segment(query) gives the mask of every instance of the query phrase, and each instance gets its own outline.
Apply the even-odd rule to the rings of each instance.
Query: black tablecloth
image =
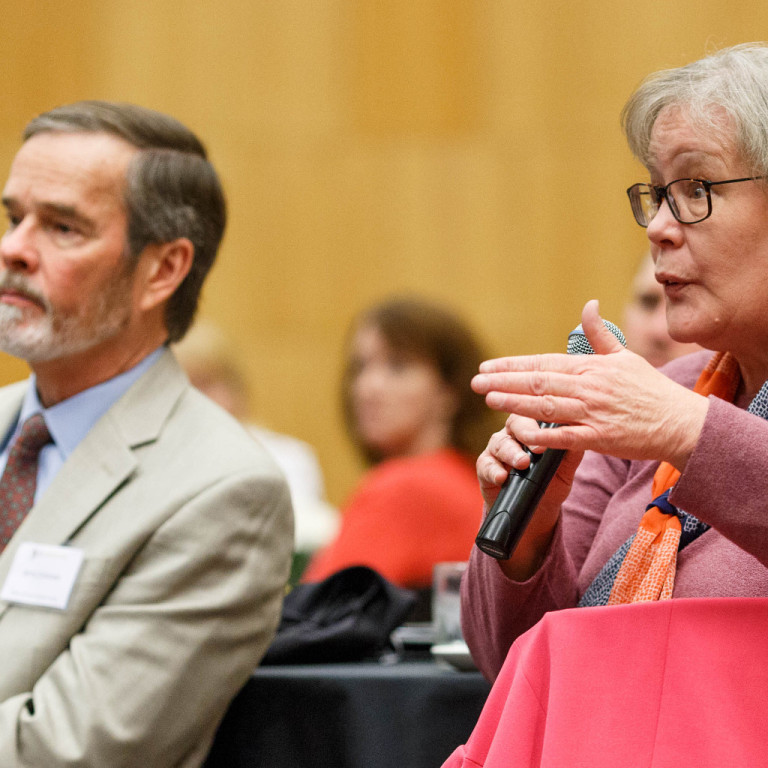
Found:
[[[376,768],[438,768],[455,748],[466,741],[477,720],[490,687],[478,672],[459,672],[428,660],[388,664],[362,663],[260,667],[233,702],[219,730],[205,768]]]

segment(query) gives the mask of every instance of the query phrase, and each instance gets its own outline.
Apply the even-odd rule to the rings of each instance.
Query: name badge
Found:
[[[83,561],[83,550],[77,548],[24,542],[19,546],[0,594],[0,599],[13,603],[53,608],[62,610],[66,608],[70,595]]]

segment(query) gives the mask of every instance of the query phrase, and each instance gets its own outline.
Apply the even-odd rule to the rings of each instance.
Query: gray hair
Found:
[[[130,257],[136,261],[146,245],[167,243],[181,237],[187,238],[194,244],[194,260],[189,273],[168,301],[165,319],[170,341],[179,341],[193,322],[203,283],[214,262],[226,222],[226,204],[219,178],[209,160],[204,146],[192,131],[172,117],[137,105],[102,101],[83,101],[55,108],[31,120],[24,130],[24,141],[43,132],[106,133],[119,137],[141,150],[130,162],[127,173],[125,195],[128,224],[127,238]]]
[[[726,48],[684,66],[655,73],[646,78],[632,95],[622,111],[622,125],[632,152],[645,166],[650,165],[649,148],[653,126],[661,111],[670,106],[678,106],[685,110],[686,117],[695,129],[721,136],[724,141],[735,142],[735,148],[756,175],[768,175],[768,46],[763,43],[749,43]]]

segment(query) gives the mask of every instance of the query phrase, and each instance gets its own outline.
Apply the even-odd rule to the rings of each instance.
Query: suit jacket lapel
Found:
[[[171,410],[189,382],[171,353],[166,352],[97,423],[71,455],[44,494],[26,517],[13,540],[0,555],[0,584],[4,579],[20,541],[54,544],[65,544],[76,532],[121,485],[128,480],[139,464],[133,449],[156,440]],[[0,426],[3,418],[3,408],[0,402]]]
[[[25,393],[29,385],[29,380],[24,380],[0,389],[0,441],[3,439],[15,424],[18,418]],[[0,447],[2,449],[2,442],[0,442]]]

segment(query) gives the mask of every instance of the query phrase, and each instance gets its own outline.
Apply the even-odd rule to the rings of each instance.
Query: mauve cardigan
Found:
[[[651,497],[651,483],[659,462],[622,460],[587,451],[579,468],[543,565],[527,582],[516,582],[505,577],[497,561],[474,548],[462,586],[462,620],[464,635],[477,665],[488,679],[494,680],[514,639],[534,625],[548,611],[573,607],[607,560],[635,531]],[[669,500],[713,527],[679,553],[673,597],[768,597],[768,422],[745,411],[748,401],[734,405],[710,396],[709,407],[701,437]],[[692,389],[711,352],[697,352],[669,363],[661,370],[672,379]]]

